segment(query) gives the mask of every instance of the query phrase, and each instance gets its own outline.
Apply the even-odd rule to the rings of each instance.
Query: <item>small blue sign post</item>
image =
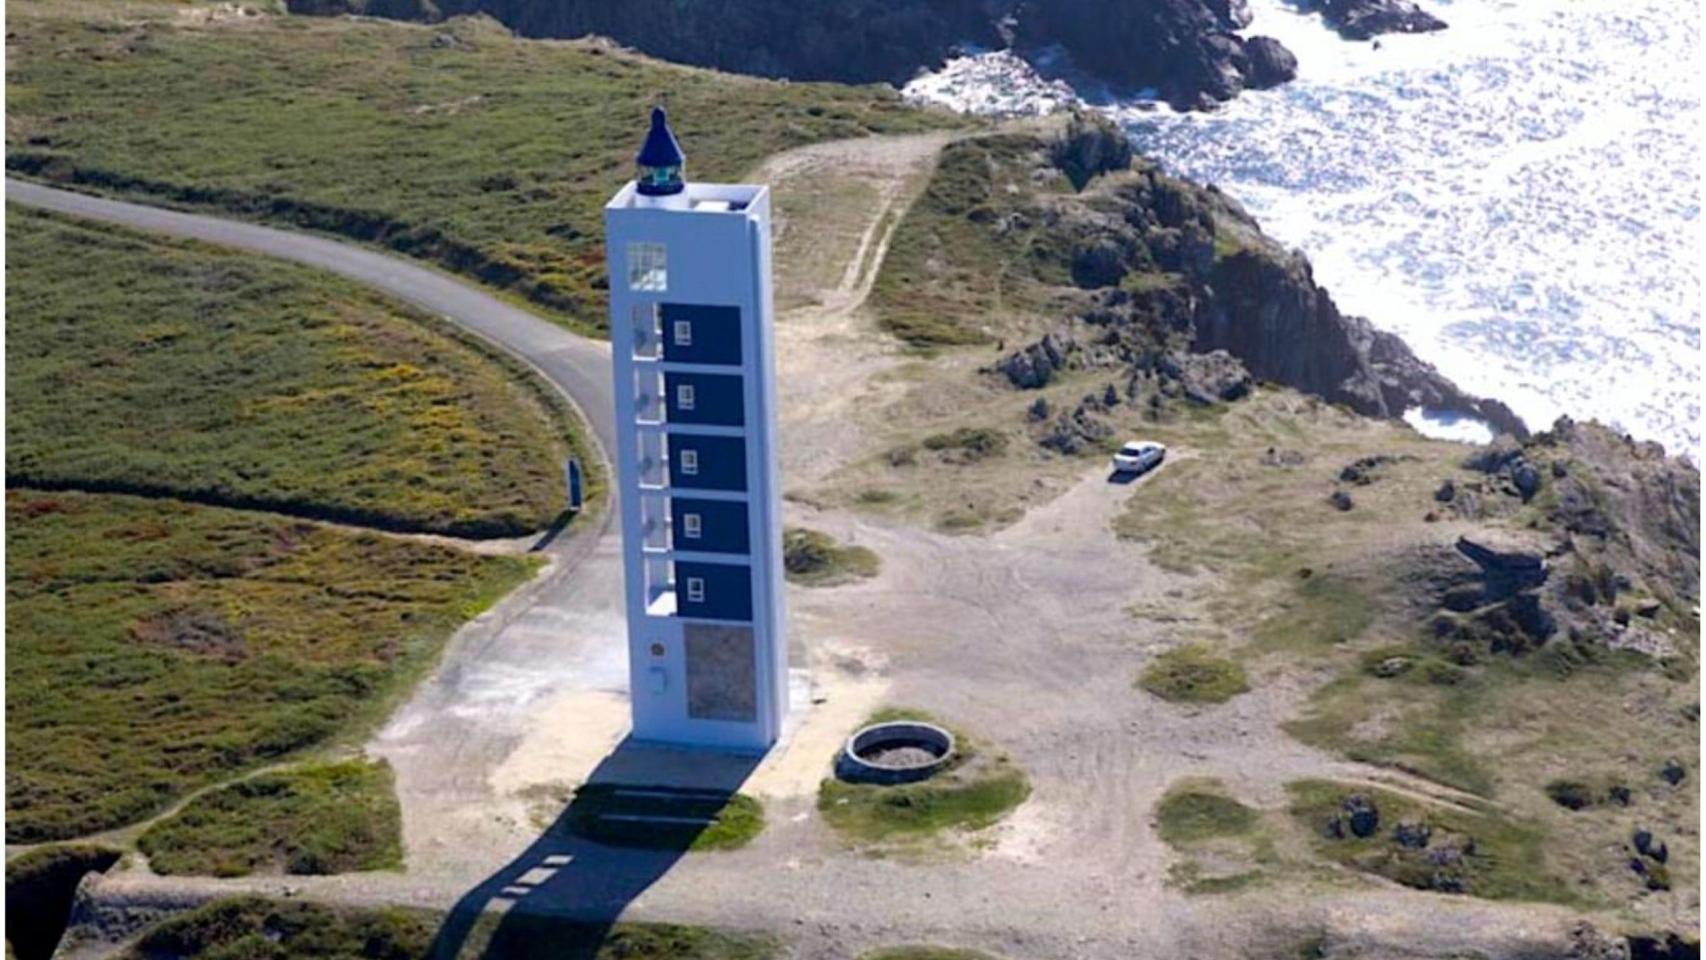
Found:
[[[581,511],[583,504],[583,472],[577,457],[570,456],[567,460],[565,466],[566,483],[568,494],[568,508],[571,513],[577,513]]]

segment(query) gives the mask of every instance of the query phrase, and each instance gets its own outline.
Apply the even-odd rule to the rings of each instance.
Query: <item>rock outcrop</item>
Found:
[[[1254,218],[1218,190],[1174,179],[1140,161],[1134,170],[1119,166],[1129,156],[1115,144],[1124,134],[1107,122],[1075,117],[1058,139],[1037,141],[1038,160],[1065,174],[1080,192],[1060,199],[1041,198],[1007,215],[987,214],[993,225],[1015,216],[1043,226],[1049,235],[1038,244],[1067,252],[1065,270],[1073,285],[1088,293],[1085,307],[1065,326],[1003,360],[998,366],[1017,387],[1041,387],[1062,365],[1061,344],[1082,344],[1072,362],[1087,368],[1124,366],[1132,378],[1185,385],[1184,393],[1195,400],[1236,399],[1257,379],[1287,385],[1374,417],[1398,417],[1412,407],[1467,414],[1517,438],[1528,435],[1522,421],[1500,402],[1471,397],[1413,354],[1399,337],[1374,329],[1365,318],[1343,316],[1328,293],[1314,282],[1307,259],[1265,237]],[[1181,360],[1190,355],[1222,356],[1240,365],[1236,372],[1219,361]],[[1128,384],[1127,395],[1135,399],[1140,389]]]
[[[1043,48],[1065,50],[1075,66],[1117,86],[1155,89],[1178,107],[1205,107],[1237,95],[1242,89],[1272,86],[1295,75],[1295,58],[1273,38],[1244,39],[1235,32],[1248,24],[1250,15],[1242,0],[1052,0],[1046,4],[1010,0],[841,0],[835,3],[800,3],[789,0],[684,3],[672,0],[286,0],[292,13],[328,15],[349,13],[428,21],[459,15],[488,14],[524,37],[563,38],[597,35],[671,61],[767,77],[903,85],[921,70],[934,69],[966,46],[1012,49],[1031,58]]]
[[[1322,0],[1320,7],[1325,21],[1347,39],[1368,40],[1378,35],[1392,33],[1417,33],[1438,31],[1448,28],[1446,22],[1422,10],[1410,0]]]

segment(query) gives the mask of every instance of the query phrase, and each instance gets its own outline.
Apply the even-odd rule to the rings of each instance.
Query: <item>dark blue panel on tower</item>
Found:
[[[678,562],[674,565],[678,615],[684,617],[723,620],[751,621],[753,611],[750,568],[744,565],[708,563]]]
[[[677,550],[740,554],[748,554],[750,539],[747,508],[745,502],[681,498],[672,498],[670,507],[673,532],[673,547]]]
[[[674,423],[739,426],[744,424],[743,378],[737,374],[707,374],[670,372],[665,374],[668,421]]]
[[[738,307],[662,303],[660,307],[663,328],[664,360],[671,362],[736,365],[742,364],[742,350],[740,312]]]
[[[746,491],[746,452],[744,438],[672,433],[668,437],[670,485],[678,488],[729,491]]]

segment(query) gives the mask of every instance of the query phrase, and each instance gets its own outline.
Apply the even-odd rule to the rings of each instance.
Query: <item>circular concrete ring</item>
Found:
[[[837,775],[843,780],[862,783],[897,784],[921,781],[937,774],[955,755],[955,740],[950,732],[934,724],[918,721],[892,721],[867,726],[854,733],[845,744],[837,764]]]

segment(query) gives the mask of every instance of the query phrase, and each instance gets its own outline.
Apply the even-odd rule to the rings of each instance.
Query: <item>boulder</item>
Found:
[[[1433,494],[1434,500],[1441,503],[1450,503],[1456,498],[1456,488],[1455,484],[1451,479],[1447,479]]]
[[[1328,497],[1328,502],[1336,509],[1342,512],[1346,512],[1350,510],[1354,507],[1354,502],[1348,492],[1340,490],[1336,490]]]
[[[1276,39],[1265,35],[1248,38],[1244,45],[1244,53],[1250,65],[1246,84],[1252,89],[1265,89],[1283,84],[1295,78],[1297,69],[1297,58]]]
[[[1360,838],[1366,838],[1374,835],[1379,827],[1379,813],[1377,807],[1368,796],[1359,793],[1349,795],[1343,800],[1341,807],[1347,824],[1352,834]]]
[[[1679,785],[1686,777],[1686,769],[1677,759],[1671,758],[1666,760],[1660,772],[1660,777],[1673,786]]]
[[[1248,395],[1253,386],[1251,375],[1244,365],[1224,350],[1216,350],[1205,353],[1168,353],[1159,359],[1158,371],[1177,383],[1187,399],[1207,406],[1217,402],[1233,402]]]
[[[1456,549],[1480,568],[1485,585],[1485,593],[1489,599],[1497,599],[1540,586],[1547,581],[1548,572],[1544,555],[1511,543],[1497,541],[1478,535],[1480,539],[1463,536],[1457,540]]]
[[[1393,832],[1393,841],[1402,847],[1414,849],[1427,848],[1432,834],[1432,827],[1423,821],[1415,820],[1402,820],[1395,825]]]
[[[1073,283],[1082,288],[1091,289],[1117,286],[1128,271],[1127,253],[1118,243],[1108,239],[1097,239],[1082,244],[1073,252],[1070,267]]]
[[[996,369],[1007,377],[1012,385],[1021,389],[1036,389],[1047,385],[1053,378],[1056,372],[1066,366],[1069,355],[1078,349],[1076,342],[1055,333],[1049,333],[1038,341],[1011,354],[997,363]]]
[[[1074,111],[1063,134],[1052,143],[1050,151],[1051,160],[1068,178],[1077,190],[1081,190],[1094,178],[1105,173],[1129,169],[1134,157],[1134,150],[1130,138],[1112,121],[1101,115]]]

